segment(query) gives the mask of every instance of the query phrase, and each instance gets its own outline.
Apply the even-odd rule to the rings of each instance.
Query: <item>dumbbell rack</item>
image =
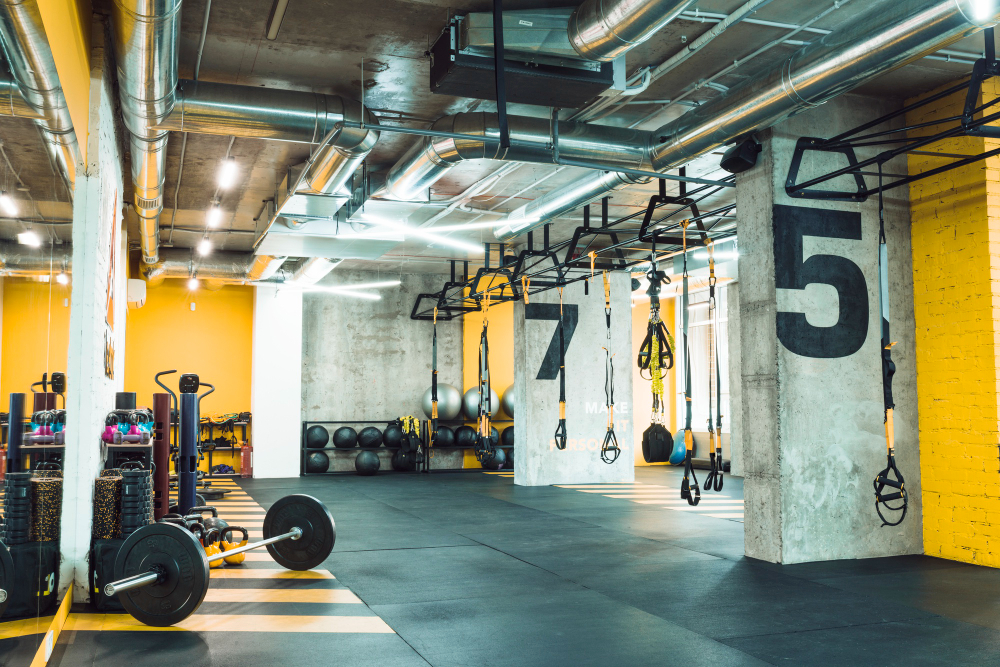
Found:
[[[430,420],[422,420],[421,425],[421,439],[424,444],[426,453],[420,470],[425,473],[440,472],[483,472],[483,467],[459,468],[431,468],[431,461],[436,451],[447,452],[466,451],[473,448],[458,446],[434,447],[430,445]],[[442,420],[438,419],[439,426],[447,426],[454,431],[459,427],[467,425],[475,429],[476,425],[474,421],[461,419],[449,420]],[[513,425],[513,419],[492,419],[491,422],[501,434],[504,429],[497,425]],[[505,450],[510,448],[500,446]]]
[[[230,451],[234,453],[239,451],[241,447],[232,445],[220,447],[216,446],[209,449],[202,446],[203,453],[207,454],[208,466],[208,470],[205,475],[206,478],[221,477],[238,477],[242,473],[238,470],[233,473],[212,473],[214,451]],[[244,421],[243,422],[237,421],[233,425],[241,428],[241,432],[242,438],[241,443],[249,443],[248,428],[250,422]],[[199,430],[208,429],[208,441],[213,441],[214,429],[216,425],[211,422],[206,423],[202,423]],[[233,466],[234,470],[238,466]]]
[[[375,426],[381,431],[397,418],[379,420],[357,420],[343,421],[321,420],[303,421],[300,434],[300,476],[347,475],[357,475],[353,467],[349,470],[338,471],[330,470],[320,473],[306,472],[306,459],[309,452],[334,452],[353,453],[352,458],[362,451],[378,452],[381,450],[395,452],[401,448],[381,445],[377,448],[362,448],[358,446],[351,448],[338,448],[332,445],[333,432],[339,426],[349,426],[354,427],[360,432],[356,427]],[[306,431],[312,425],[333,426],[333,429],[327,428],[330,435],[330,442],[328,446],[323,448],[306,448]],[[399,471],[395,470],[383,460],[378,473],[379,475],[387,473],[417,473],[422,472],[422,465],[411,471]],[[425,440],[421,438],[422,446],[425,446]]]

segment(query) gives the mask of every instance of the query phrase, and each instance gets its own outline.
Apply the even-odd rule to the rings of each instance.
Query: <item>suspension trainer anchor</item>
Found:
[[[560,313],[558,331],[559,329],[559,360],[560,364],[559,371],[559,420],[554,435],[556,447],[560,450],[565,450],[567,445],[566,410],[565,356],[563,305],[563,295],[564,285],[560,283],[557,287],[559,297]]]
[[[606,329],[605,364],[606,375],[605,380],[606,408],[608,412],[608,425],[601,451],[601,460],[608,464],[613,464],[618,458],[621,452],[614,429],[614,367],[613,360],[614,354],[610,353],[611,341],[611,313],[610,280],[609,272],[605,270],[603,274],[605,301]]]
[[[685,377],[685,404],[686,412],[684,432],[685,453],[683,478],[681,488],[680,497],[688,502],[690,506],[698,505],[701,498],[701,493],[693,467],[693,450],[694,444],[692,428],[692,380],[689,335],[689,275],[687,265],[687,229],[690,224],[690,220],[685,220],[681,223],[682,233],[682,256],[683,260],[682,285],[682,324],[683,354]]]

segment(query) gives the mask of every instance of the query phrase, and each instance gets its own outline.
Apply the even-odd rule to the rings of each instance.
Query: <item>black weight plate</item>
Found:
[[[299,527],[304,532],[298,540],[289,539],[267,545],[267,550],[278,564],[289,569],[302,571],[312,569],[322,564],[332,551],[336,538],[336,531],[334,519],[323,503],[311,496],[298,494],[282,497],[268,509],[263,524],[263,537],[266,539],[289,532],[294,527]]]
[[[122,579],[147,572],[153,569],[160,569],[165,573],[161,582],[121,593],[117,597],[128,613],[144,624],[157,627],[171,626],[183,620],[195,612],[205,598],[209,584],[209,567],[203,547],[194,535],[179,526],[167,523],[157,523],[144,526],[130,535],[119,550],[115,565],[115,580]]]
[[[0,587],[4,592],[0,597],[4,598],[0,602],[0,617],[2,617],[7,607],[10,596],[13,583],[14,569],[13,562],[7,547],[0,543]]]

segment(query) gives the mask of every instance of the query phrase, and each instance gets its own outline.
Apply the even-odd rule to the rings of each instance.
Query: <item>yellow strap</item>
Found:
[[[529,293],[530,279],[526,276],[522,276],[521,279],[523,291],[523,295],[524,303],[527,304],[529,303]]]
[[[603,273],[603,280],[605,297],[606,305],[606,309],[609,310],[611,306],[610,301],[610,282],[609,273],[606,269]]]
[[[886,415],[885,428],[887,444],[887,450],[889,454],[894,454],[894,430],[893,409],[891,408],[886,410]]]
[[[690,224],[690,220],[685,220],[681,222],[682,232],[682,243],[683,253],[686,253],[687,249],[686,234],[687,229]]]
[[[436,321],[438,312],[438,308],[434,306],[433,313],[433,322],[436,326]]]
[[[595,267],[596,251],[589,251],[591,279],[594,275]]]
[[[491,296],[488,290],[485,295],[483,313],[483,320],[484,328],[487,324],[488,320],[488,311],[490,306],[490,302]]]
[[[563,286],[556,287],[559,295],[560,309],[560,316],[562,319],[563,313]]]

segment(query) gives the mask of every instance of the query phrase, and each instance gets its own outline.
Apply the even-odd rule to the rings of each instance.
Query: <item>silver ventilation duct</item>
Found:
[[[0,42],[23,101],[33,110],[53,161],[58,167],[72,193],[75,182],[75,167],[82,157],[57,72],[37,3],[33,0],[4,0],[0,6]]]
[[[72,248],[71,244],[65,244],[36,248],[17,243],[0,241],[0,276],[13,277],[28,277],[44,275],[57,274],[63,271],[69,274],[72,260]]]
[[[344,260],[337,259],[330,259],[315,257],[305,260],[286,282],[304,286],[314,285],[332,271],[338,265]]]
[[[362,108],[359,102],[338,96],[296,91],[288,91],[247,86],[183,80],[178,87],[175,108],[156,129],[311,143],[318,143],[341,122],[362,123]],[[312,168],[303,180],[300,191],[324,194],[338,192],[379,140],[379,133],[373,130],[343,127],[317,157]],[[376,119],[365,110],[363,122],[374,123]]]
[[[502,150],[498,144],[462,139],[425,137],[412,146],[389,172],[383,189],[378,195],[405,201],[426,199],[426,190],[448,170],[468,159],[492,159],[550,164],[555,163],[553,126],[550,119],[508,115],[510,139],[520,142],[531,142],[529,146],[517,145]],[[648,133],[638,130],[560,121],[558,128],[559,155],[563,158],[599,162],[613,168],[643,169],[646,164]],[[498,139],[500,135],[496,114],[486,113],[466,113],[440,118],[433,126],[434,130]]]
[[[770,76],[749,80],[709,103],[697,108],[650,134],[649,160],[654,170],[662,172],[680,165],[753,131],[769,127],[800,111],[814,107],[873,78],[905,65],[998,22],[999,0],[913,0],[879,7],[856,16],[837,30],[802,48],[773,71]],[[546,221],[606,195],[622,184],[601,191],[594,187],[597,177],[592,177],[551,193],[510,214],[510,224],[495,231],[497,240],[507,241],[542,224]]]
[[[0,116],[7,116],[27,118],[34,120],[41,120],[45,118],[41,112],[29,105],[20,93],[20,89],[16,81],[4,75],[0,75]]]
[[[166,278],[188,279],[192,277],[212,281],[227,283],[244,283],[268,279],[275,274],[286,258],[238,252],[216,251],[205,257],[198,256],[191,250],[175,248],[165,248],[160,251],[160,256],[156,264],[148,264],[142,267],[143,275],[150,284],[156,285]]]
[[[178,43],[181,0],[115,0],[113,7],[113,44],[118,66],[118,79],[123,120],[130,135],[132,175],[135,208],[139,217],[140,245],[144,263],[155,263],[158,258],[159,215],[163,207],[167,137],[169,132],[157,127],[173,110],[178,78]]]
[[[568,31],[570,43],[582,58],[599,61],[611,61],[645,41],[675,18],[684,10],[693,4],[695,0],[585,0],[574,12],[570,18]]]

